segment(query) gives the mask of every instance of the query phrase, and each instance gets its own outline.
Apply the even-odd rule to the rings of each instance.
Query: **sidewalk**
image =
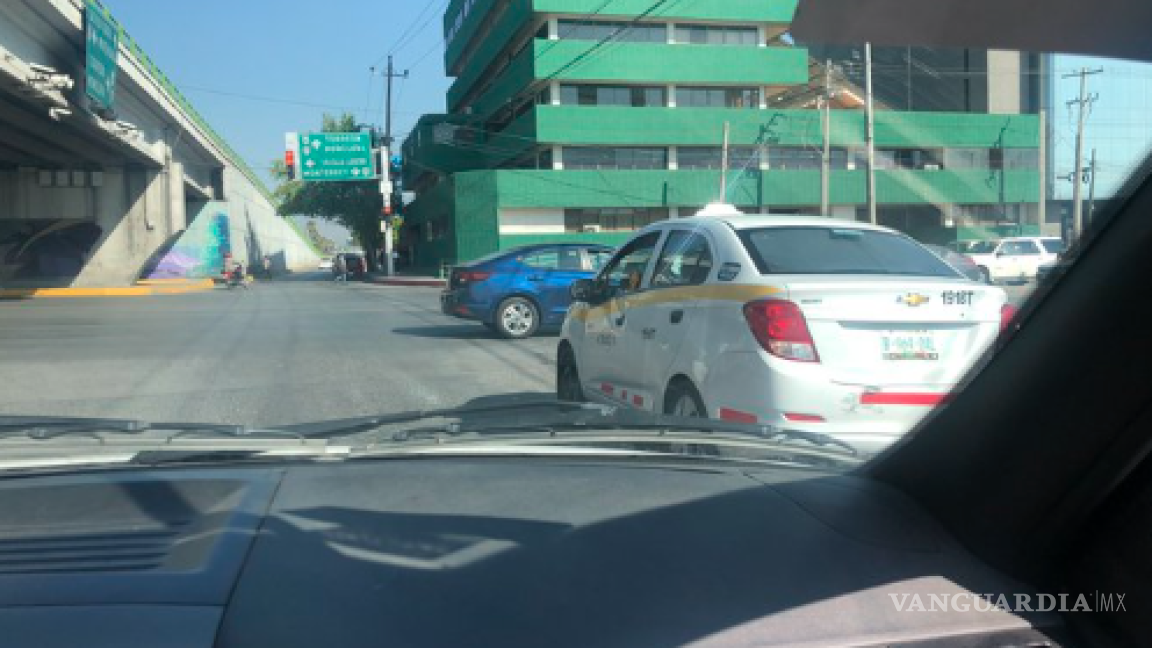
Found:
[[[30,287],[0,288],[0,299],[57,298],[100,297],[132,297],[162,295],[185,294],[213,290],[215,285],[211,278],[182,280],[178,279],[140,281],[136,285],[119,287]]]
[[[442,288],[446,286],[446,280],[433,276],[409,275],[399,275],[389,276],[379,273],[369,273],[365,282],[377,285],[409,287],[435,287]]]

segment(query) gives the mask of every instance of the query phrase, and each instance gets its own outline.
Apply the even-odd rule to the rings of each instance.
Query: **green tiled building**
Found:
[[[618,243],[651,221],[691,215],[705,204],[723,198],[749,213],[819,213],[821,175],[823,67],[786,36],[797,0],[454,0],[445,13],[446,69],[455,80],[447,95],[448,114],[423,116],[403,145],[405,187],[417,195],[406,211],[403,240],[418,267],[435,268],[524,243],[569,240]],[[1038,172],[1039,118],[994,100],[998,113],[896,111],[876,106],[877,189],[879,221],[934,243],[991,234],[1039,231],[1040,176]],[[861,90],[842,75],[833,74],[829,217],[866,220],[865,125]],[[720,196],[724,124],[731,129],[727,196]]]

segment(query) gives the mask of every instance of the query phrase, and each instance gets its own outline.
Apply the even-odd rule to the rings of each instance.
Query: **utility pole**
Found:
[[[1102,68],[1091,70],[1082,67],[1078,72],[1064,75],[1064,79],[1079,76],[1080,80],[1080,87],[1078,99],[1067,101],[1068,106],[1076,105],[1079,111],[1075,147],[1075,160],[1071,177],[1073,184],[1073,210],[1072,235],[1074,240],[1078,240],[1081,236],[1084,228],[1082,196],[1082,183],[1084,132],[1088,109],[1097,100],[1098,95],[1087,95],[1087,78],[1091,75],[1102,73]]]
[[[823,122],[822,126],[823,134],[823,149],[821,163],[821,198],[820,215],[826,217],[830,216],[830,155],[831,105],[832,96],[831,85],[831,61],[826,59],[824,69]]]
[[[385,118],[384,145],[390,149],[392,145],[392,109],[393,79],[399,78],[403,79],[407,79],[409,74],[408,70],[398,73],[394,71],[392,55],[387,57],[387,67],[384,75],[386,80]]]
[[[723,129],[723,138],[721,167],[722,171],[721,175],[720,198],[721,203],[727,203],[727,178],[729,166],[729,151],[730,129],[730,123],[725,121]]]
[[[393,184],[389,171],[393,141],[392,136],[392,97],[393,79],[398,78],[408,79],[409,70],[397,74],[394,69],[392,56],[388,56],[386,70],[384,74],[386,81],[385,106],[385,121],[384,134],[382,143],[380,176],[381,180],[381,190],[385,207],[382,229],[384,240],[385,272],[387,276],[392,276],[395,271],[393,255],[393,245],[392,204]]]
[[[866,118],[867,130],[866,134],[867,152],[867,192],[869,223],[878,224],[876,188],[875,177],[875,133],[872,74],[872,51],[870,42],[865,44]]]
[[[1094,207],[1095,191],[1097,172],[1096,149],[1092,148],[1091,161],[1089,167],[1090,178],[1089,181],[1089,191],[1087,215],[1085,224],[1090,225],[1094,219]]]
[[[1048,191],[1047,159],[1048,151],[1047,111],[1042,108],[1039,112],[1039,135],[1038,165],[1039,175],[1039,198],[1037,214],[1038,223],[1042,228],[1046,222],[1046,214]]]

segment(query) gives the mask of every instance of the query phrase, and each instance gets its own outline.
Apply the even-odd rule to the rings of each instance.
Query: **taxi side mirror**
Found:
[[[588,279],[581,279],[574,282],[570,287],[570,294],[573,302],[593,303],[598,292],[596,280]]]

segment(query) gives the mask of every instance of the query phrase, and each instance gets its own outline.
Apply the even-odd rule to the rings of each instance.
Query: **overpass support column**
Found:
[[[188,228],[188,219],[186,211],[185,178],[184,164],[176,162],[170,162],[168,169],[168,234],[173,235]]]
[[[99,191],[96,207],[96,223],[103,231],[74,286],[128,286],[138,279],[147,262],[178,233],[187,227],[184,165],[172,161],[171,149],[162,141],[155,144],[157,157],[166,161],[166,166],[160,169],[135,167],[107,169],[104,185]]]
[[[96,205],[96,222],[102,232],[74,286],[125,286],[133,283],[152,254],[162,246],[169,236],[169,211],[167,178],[157,170],[133,168],[107,168],[105,172],[104,185],[99,192]]]

